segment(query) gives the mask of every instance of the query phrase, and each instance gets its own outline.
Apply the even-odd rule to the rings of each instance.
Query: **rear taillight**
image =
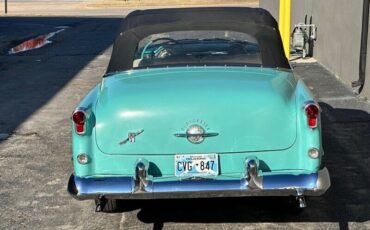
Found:
[[[305,107],[305,113],[307,117],[307,123],[310,128],[316,128],[318,124],[318,119],[320,111],[320,109],[317,104],[313,103],[308,103]]]
[[[75,125],[75,130],[77,134],[83,134],[85,132],[85,128],[86,114],[84,111],[80,110],[76,110],[72,115],[72,119]]]

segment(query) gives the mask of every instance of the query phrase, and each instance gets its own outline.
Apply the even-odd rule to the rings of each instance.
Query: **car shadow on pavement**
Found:
[[[288,203],[286,198],[273,197],[206,199],[141,201],[137,202],[130,201],[124,205],[127,210],[134,209],[140,209],[137,215],[138,219],[146,223],[152,223],[159,228],[166,222],[199,223],[251,223],[274,222],[337,222],[341,229],[348,229],[348,222],[362,222],[370,220],[370,171],[368,167],[370,163],[370,115],[365,111],[349,109],[335,109],[325,103],[319,103],[323,110],[322,126],[323,132],[323,146],[325,151],[324,164],[330,170],[332,186],[324,196],[307,198],[308,208],[300,213],[294,213]]]
[[[93,60],[111,46],[115,38],[121,19],[117,18],[71,17],[3,17],[0,21],[0,90],[1,94],[0,101],[1,108],[0,113],[0,133],[3,137],[14,134],[17,130],[29,117],[37,112],[60,92],[64,89],[66,85],[80,73]],[[91,71],[91,76],[86,77],[84,82],[66,97],[64,103],[53,105],[54,111],[50,111],[44,119],[46,123],[56,124],[60,119],[61,113],[66,120],[83,95],[97,83],[104,71],[100,68]],[[11,48],[31,38],[37,38],[58,31],[51,39],[52,43],[40,48],[12,55],[7,53]],[[47,129],[54,125],[47,125],[43,127],[28,127],[30,133],[38,133],[42,129]],[[58,112],[58,116],[52,115]],[[104,62],[105,69],[107,64]],[[68,114],[64,111],[68,110]]]

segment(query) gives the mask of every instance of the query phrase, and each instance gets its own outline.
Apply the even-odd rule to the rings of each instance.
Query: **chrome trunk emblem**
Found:
[[[203,142],[206,136],[207,137],[211,137],[216,136],[219,134],[217,133],[206,133],[204,128],[199,125],[191,125],[186,131],[186,133],[181,133],[173,134],[177,137],[185,137],[189,140],[188,141],[194,144],[198,144]]]
[[[142,129],[136,132],[132,132],[128,133],[128,137],[119,143],[121,145],[128,143],[126,142],[131,142],[131,143],[135,142],[135,140],[136,136],[137,136],[144,132],[144,129]]]

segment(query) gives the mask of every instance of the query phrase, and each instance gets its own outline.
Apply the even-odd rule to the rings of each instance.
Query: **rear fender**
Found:
[[[297,118],[298,142],[300,150],[300,154],[302,154],[302,159],[306,161],[305,164],[309,164],[307,168],[310,168],[318,170],[320,167],[321,162],[321,158],[324,153],[321,143],[322,143],[321,138],[322,140],[321,133],[321,116],[319,115],[318,119],[318,123],[317,127],[313,129],[308,127],[307,123],[307,119],[304,108],[308,102],[313,102],[318,105],[310,91],[307,87],[302,80],[298,80],[296,87],[295,96],[296,94]],[[308,156],[308,148],[317,148],[320,152],[320,157],[317,159],[313,159]]]
[[[79,104],[76,108],[83,110],[86,114],[86,123],[85,130],[84,134],[80,135],[75,132],[74,124],[72,121],[72,159],[76,173],[81,174],[89,174],[91,169],[90,166],[91,160],[94,159],[93,155],[94,151],[93,151],[95,143],[94,142],[94,132],[93,132],[95,125],[95,121],[96,121],[94,112],[95,110],[95,105],[100,92],[100,83],[90,91]],[[82,153],[88,154],[89,164],[82,165],[77,162],[77,156]]]

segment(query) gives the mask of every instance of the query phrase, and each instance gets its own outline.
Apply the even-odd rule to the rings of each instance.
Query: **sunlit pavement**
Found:
[[[150,1],[145,2],[140,0],[129,1],[125,0],[113,0],[109,1],[105,0],[60,0],[56,1],[50,0],[8,0],[8,9],[7,16],[37,16],[41,15],[46,16],[69,16],[73,17],[77,15],[80,16],[122,16],[138,8],[142,9],[155,8],[182,7],[192,7],[189,3],[179,0],[178,1],[178,5],[171,0],[153,1],[156,5],[150,5]],[[235,0],[235,2],[230,5],[230,3],[219,1],[215,6],[241,6],[258,7],[259,5],[258,0]],[[5,15],[4,2],[0,2],[0,16]],[[206,1],[200,1],[199,4],[194,5],[195,7],[210,6]],[[165,4],[169,2],[173,3],[169,5]],[[127,5],[126,3],[132,3]]]
[[[89,201],[81,202],[73,200],[66,192],[67,179],[72,171],[70,156],[70,114],[82,97],[99,81],[107,66],[115,33],[120,22],[119,18],[38,17],[24,18],[3,18],[0,22],[0,47],[2,52],[0,61],[0,229],[153,229],[250,229],[261,228],[340,229],[370,228],[370,171],[368,167],[370,163],[370,105],[353,96],[351,90],[347,88],[321,66],[315,63],[307,64],[293,64],[295,73],[304,80],[318,98],[323,111],[323,143],[325,151],[325,163],[330,170],[332,178],[332,187],[325,196],[309,199],[307,209],[300,215],[289,213],[284,199],[270,198],[181,200],[140,202],[122,202],[122,212],[113,214],[95,213],[93,202]],[[69,26],[66,30],[53,36],[52,43],[38,49],[14,55],[6,55],[9,49],[29,38],[54,31],[59,26]]]

